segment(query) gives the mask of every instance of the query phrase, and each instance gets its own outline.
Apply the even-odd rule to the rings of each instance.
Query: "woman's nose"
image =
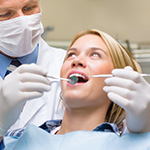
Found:
[[[78,57],[74,59],[72,63],[72,67],[81,67],[85,68],[86,66],[86,60],[85,59],[80,57],[81,58]]]

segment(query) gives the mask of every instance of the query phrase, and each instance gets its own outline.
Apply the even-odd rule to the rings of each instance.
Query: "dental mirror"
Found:
[[[78,80],[77,76],[72,76],[68,79],[70,79],[69,83],[72,85],[76,84],[78,81]]]

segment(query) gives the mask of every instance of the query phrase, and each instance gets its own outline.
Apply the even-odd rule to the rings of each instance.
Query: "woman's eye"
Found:
[[[74,53],[69,53],[66,58],[75,57],[76,57],[76,54]]]
[[[100,54],[96,53],[92,53],[91,56],[97,58],[95,57],[100,57]]]

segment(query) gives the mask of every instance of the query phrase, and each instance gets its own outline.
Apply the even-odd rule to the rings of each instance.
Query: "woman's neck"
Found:
[[[106,114],[106,113],[107,112],[102,109],[86,109],[80,108],[82,109],[66,109],[64,115],[61,127],[57,134],[63,134],[74,131],[80,130],[84,130],[91,131],[95,128],[100,124],[104,122]]]

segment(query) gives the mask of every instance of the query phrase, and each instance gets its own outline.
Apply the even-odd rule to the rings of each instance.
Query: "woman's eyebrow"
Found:
[[[106,55],[107,55],[106,51],[103,49],[99,47],[90,47],[89,50],[94,50],[92,51],[97,50],[101,51]],[[78,49],[74,47],[73,47],[67,50],[69,51],[66,52],[73,51],[77,51]]]
[[[74,52],[78,50],[77,48],[71,48],[67,50],[67,53],[71,52],[70,51]]]
[[[69,48],[68,51],[75,50],[77,50],[77,48]]]
[[[99,47],[92,47],[89,49],[94,50],[98,50],[104,52],[106,54],[107,54],[105,50]]]

